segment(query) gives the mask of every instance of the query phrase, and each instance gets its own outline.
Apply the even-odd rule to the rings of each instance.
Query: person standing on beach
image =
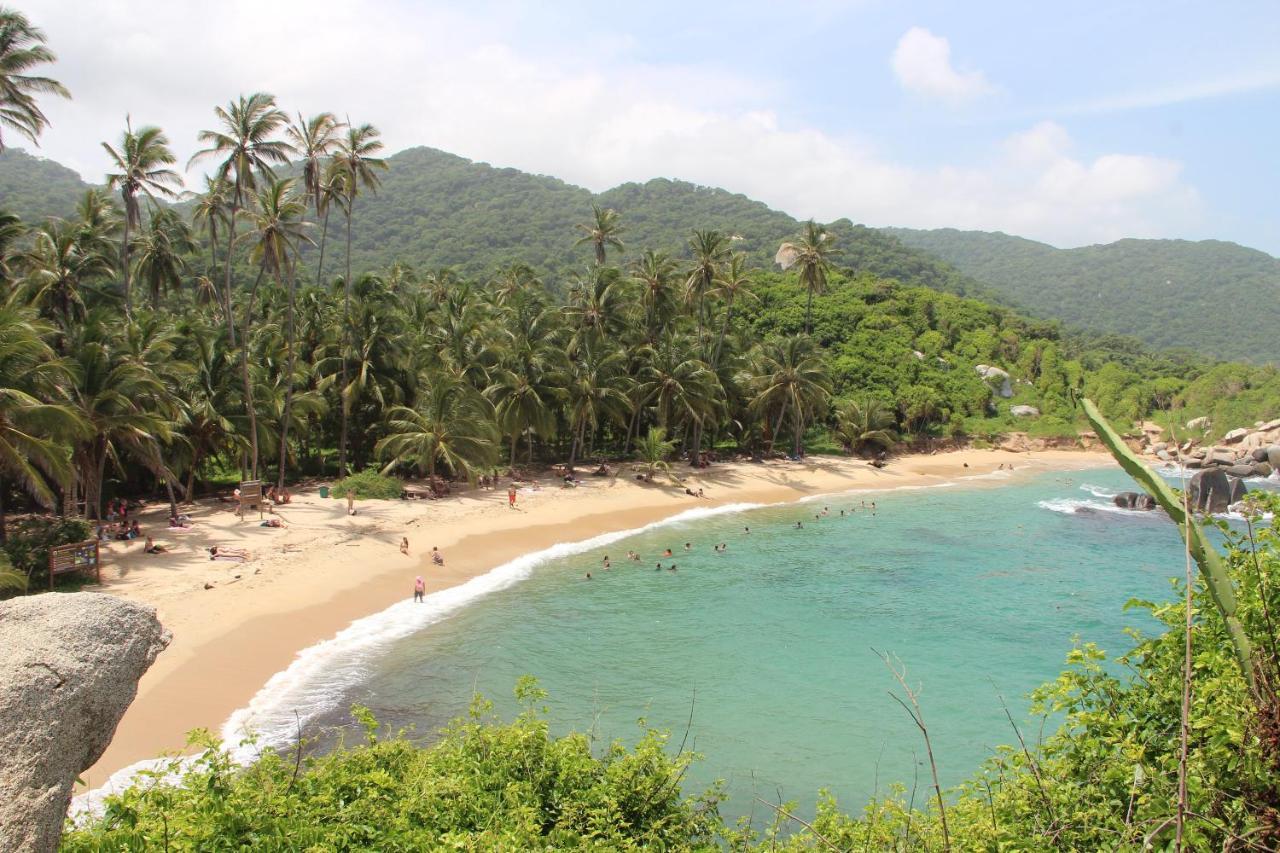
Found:
[[[347,514],[353,517],[356,513],[354,507],[354,492],[349,488],[346,493]]]
[[[508,490],[508,494],[509,508],[514,509],[516,506],[517,492],[513,483]]]
[[[425,589],[425,583],[423,577],[417,575],[414,585],[414,599],[415,603],[421,603],[424,601]]]

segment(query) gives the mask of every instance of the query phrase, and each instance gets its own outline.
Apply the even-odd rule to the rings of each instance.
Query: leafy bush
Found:
[[[358,473],[350,475],[336,482],[330,492],[337,497],[345,497],[349,491],[358,499],[376,499],[391,500],[400,498],[403,490],[403,484],[399,479],[381,474],[373,469],[367,469]]]
[[[26,518],[9,524],[4,552],[15,571],[27,577],[26,589],[37,589],[47,586],[49,550],[54,547],[84,541],[90,538],[92,529],[87,522],[76,519],[65,519],[39,516]]]
[[[353,712],[369,734],[366,744],[303,760],[298,768],[294,754],[267,753],[246,771],[232,765],[225,752],[209,747],[184,774],[182,787],[147,782],[109,800],[103,818],[63,837],[63,851],[256,849],[353,850],[717,849],[713,840],[720,826],[716,791],[693,799],[681,793],[680,782],[692,755],[668,755],[666,734],[648,730],[632,750],[613,742],[597,756],[587,735],[550,736],[544,708],[537,707],[544,694],[531,679],[522,679],[515,691],[525,708],[514,722],[503,725],[490,717],[490,704],[477,698],[469,717],[453,722],[434,745],[420,749],[402,735],[380,741],[371,712],[358,708]],[[152,775],[158,781],[168,769]]]

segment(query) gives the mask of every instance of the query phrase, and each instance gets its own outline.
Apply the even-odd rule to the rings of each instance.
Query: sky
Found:
[[[100,142],[117,142],[126,118],[164,128],[183,164],[197,149],[197,131],[215,126],[213,108],[247,92],[270,91],[290,114],[328,111],[380,128],[389,153],[424,144],[482,162],[553,176],[598,191],[626,182],[666,176],[743,193],[802,219],[848,219],[874,226],[999,230],[1066,247],[1137,237],[1231,240],[1280,255],[1280,2],[1257,2],[897,2],[874,0],[602,3],[498,0],[444,3],[403,0],[165,0],[16,0],[16,6],[45,31],[58,60],[49,73],[72,90],[72,101],[44,101],[51,123],[37,152],[100,182],[108,166]]]

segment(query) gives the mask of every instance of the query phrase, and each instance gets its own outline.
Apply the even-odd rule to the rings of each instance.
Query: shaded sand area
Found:
[[[424,576],[428,594],[465,582],[523,554],[609,532],[639,527],[693,508],[736,503],[776,503],[853,489],[888,489],[953,482],[997,486],[1002,480],[981,478],[1012,462],[1017,474],[1111,465],[1106,454],[1059,450],[1017,454],[996,450],[970,450],[940,454],[901,457],[880,471],[859,460],[815,456],[803,462],[721,463],[676,485],[638,483],[629,464],[614,477],[587,477],[579,488],[565,489],[551,476],[519,490],[516,510],[507,507],[506,481],[495,490],[470,489],[440,501],[357,501],[357,515],[347,516],[345,500],[320,499],[315,489],[295,494],[292,503],[275,511],[285,528],[261,527],[255,512],[238,519],[231,505],[206,501],[186,510],[195,523],[186,533],[167,530],[167,505],[157,505],[141,513],[143,527],[168,553],[144,554],[142,540],[105,546],[103,578],[107,592],[155,606],[174,640],[139,684],[139,692],[102,759],[81,777],[90,789],[104,784],[112,772],[183,746],[190,729],[205,728],[216,731],[302,649],[329,638],[354,620],[412,596],[414,576]],[[211,561],[207,549],[213,545],[246,549],[252,557],[244,562]],[[446,555],[445,567],[434,566],[428,556],[434,545]],[[703,500],[686,495],[684,486],[705,492]],[[400,553],[401,536],[409,538],[409,555]]]

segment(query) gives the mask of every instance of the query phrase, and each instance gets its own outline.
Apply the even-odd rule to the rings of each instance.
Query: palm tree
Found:
[[[575,350],[570,362],[566,385],[569,424],[573,438],[567,467],[572,470],[580,452],[585,449],[585,436],[588,426],[594,431],[605,418],[624,423],[630,404],[626,389],[629,379],[625,372],[626,358],[621,350],[608,348],[604,343],[594,338],[586,338]]]
[[[45,47],[45,36],[42,30],[32,26],[24,15],[16,10],[0,7],[0,153],[4,150],[3,127],[9,126],[38,146],[38,136],[50,123],[37,104],[35,96],[41,94],[70,98],[70,93],[58,82],[49,78],[24,73],[40,65],[53,62],[57,57]]]
[[[893,413],[888,405],[877,398],[867,397],[861,400],[849,400],[837,412],[836,437],[852,452],[861,454],[869,447],[884,449],[892,445],[895,439],[892,431],[895,421]]]
[[[646,334],[650,343],[654,342],[674,312],[675,307],[672,295],[673,278],[678,268],[675,260],[665,253],[648,250],[632,267],[632,275],[642,286],[641,301],[644,307]]]
[[[229,225],[230,200],[227,185],[218,178],[205,176],[205,192],[197,196],[192,212],[193,226],[202,222],[209,238],[209,262],[205,278],[209,289],[225,316],[230,312],[230,301],[228,293],[225,301],[216,284],[217,264],[218,229]],[[228,328],[232,335],[230,343],[234,346],[234,323]]]
[[[129,254],[131,229],[139,227],[141,216],[138,193],[143,193],[154,202],[157,195],[167,198],[175,198],[182,181],[177,172],[166,167],[177,161],[168,146],[168,139],[160,128],[153,126],[144,126],[135,134],[128,115],[119,150],[104,141],[102,146],[109,156],[116,171],[107,175],[107,184],[110,189],[118,189],[124,205],[125,216],[121,249],[121,268],[123,273],[125,313],[131,316],[132,308],[130,281],[131,273]]]
[[[757,298],[751,289],[752,281],[747,268],[747,259],[745,253],[736,253],[731,257],[729,266],[721,271],[713,281],[713,294],[725,300],[725,316],[711,361],[713,369],[718,368],[723,345],[731,327],[736,303],[739,298],[750,300]]]
[[[26,232],[26,228],[19,217],[4,210],[0,210],[0,302],[8,295],[8,286],[12,273],[9,265],[13,246]]]
[[[305,120],[299,112],[296,122],[291,122],[286,131],[286,136],[296,153],[301,156],[302,171],[301,180],[306,198],[319,213],[319,202],[325,171],[325,163],[339,144],[339,131],[345,127],[332,113],[324,112]]]
[[[696,308],[696,316],[698,327],[698,338],[704,349],[703,334],[706,317],[705,308],[705,296],[713,287],[722,265],[729,256],[731,250],[728,237],[719,231],[711,230],[694,230],[689,240],[689,245],[693,253],[693,264],[687,274],[685,285],[685,296],[687,304]]]
[[[576,241],[575,245],[591,244],[594,249],[595,263],[602,267],[606,261],[606,247],[611,246],[621,251],[624,247],[620,237],[625,229],[616,210],[610,208],[604,209],[593,203],[593,222],[588,224],[580,224],[576,227],[585,233]]]
[[[355,201],[362,186],[375,193],[379,182],[376,171],[388,169],[385,160],[375,156],[383,149],[379,131],[371,124],[352,126],[348,124],[346,134],[338,141],[331,167],[341,176],[346,218],[346,275],[344,281],[344,319],[348,336],[350,332],[350,302],[352,282],[352,224]],[[348,411],[346,407],[342,409],[339,448],[339,474],[345,474],[347,469]],[[344,388],[347,380],[345,359],[342,368],[342,381]]]
[[[43,506],[52,508],[56,501],[51,485],[65,485],[73,478],[66,443],[84,434],[84,427],[73,411],[58,398],[69,379],[66,368],[44,340],[51,330],[31,315],[31,310],[3,304],[0,308],[0,542],[5,541],[4,479],[9,479]]]
[[[294,390],[293,377],[296,370],[295,351],[295,304],[296,276],[295,261],[302,244],[312,242],[306,231],[312,224],[303,220],[307,209],[306,197],[298,197],[293,191],[295,179],[275,179],[255,196],[255,206],[251,218],[256,240],[252,253],[253,259],[281,285],[287,287],[286,326],[286,380],[280,441],[280,456],[277,486],[283,489],[287,462],[287,444]]]
[[[198,135],[199,141],[209,146],[193,155],[187,166],[211,157],[222,157],[214,172],[215,180],[230,188],[227,250],[225,259],[224,294],[228,307],[226,318],[230,340],[235,341],[234,312],[230,310],[232,299],[232,279],[237,216],[245,201],[246,193],[257,189],[257,174],[273,177],[271,166],[287,163],[292,149],[287,142],[272,138],[287,122],[287,115],[277,107],[274,96],[260,92],[246,97],[242,95],[225,107],[215,107],[215,113],[222,126],[222,130],[203,130]],[[250,428],[252,471],[256,472],[259,458],[258,436],[247,354],[249,330],[244,329],[245,341],[240,353],[245,408]]]
[[[647,468],[644,475],[646,481],[652,481],[656,472],[660,469],[671,479],[676,479],[670,465],[667,460],[675,450],[675,442],[666,440],[666,430],[662,427],[650,427],[646,435],[638,438],[636,442],[637,459]]]
[[[110,261],[103,255],[93,251],[86,251],[77,225],[60,220],[50,220],[35,230],[31,246],[18,257],[25,272],[20,284],[26,304],[35,306],[44,317],[57,320],[63,336],[84,317],[87,309],[82,288],[87,280],[108,275],[112,269]]]
[[[375,455],[388,460],[384,473],[403,461],[414,464],[430,478],[441,464],[474,482],[477,471],[492,466],[495,452],[493,412],[487,401],[469,385],[445,374],[439,374],[429,378],[425,393],[414,408],[400,406],[392,408],[387,415],[389,434],[376,444]]]
[[[146,286],[154,309],[158,308],[161,295],[179,287],[188,267],[187,259],[198,247],[189,225],[175,210],[165,208],[155,210],[145,231],[133,241],[137,255],[135,263],[137,276]]]
[[[832,235],[825,227],[810,220],[806,223],[804,233],[791,242],[782,243],[775,257],[775,262],[785,270],[794,266],[798,270],[800,279],[808,291],[805,328],[806,334],[812,334],[812,304],[814,295],[825,291],[828,274],[831,268],[831,261],[841,253],[833,247]]]
[[[752,402],[752,406],[758,414],[765,416],[776,410],[777,416],[772,432],[775,441],[786,415],[791,414],[794,433],[793,456],[801,456],[804,425],[809,416],[817,413],[829,401],[831,385],[821,353],[811,338],[806,335],[796,335],[781,341],[769,342],[761,352],[760,388]]]
[[[316,283],[323,286],[323,262],[327,237],[329,216],[333,205],[337,205],[345,214],[347,212],[346,195],[347,180],[345,174],[331,167],[326,173],[318,187],[318,193],[315,199],[318,218],[322,213],[321,232],[317,266]]]

